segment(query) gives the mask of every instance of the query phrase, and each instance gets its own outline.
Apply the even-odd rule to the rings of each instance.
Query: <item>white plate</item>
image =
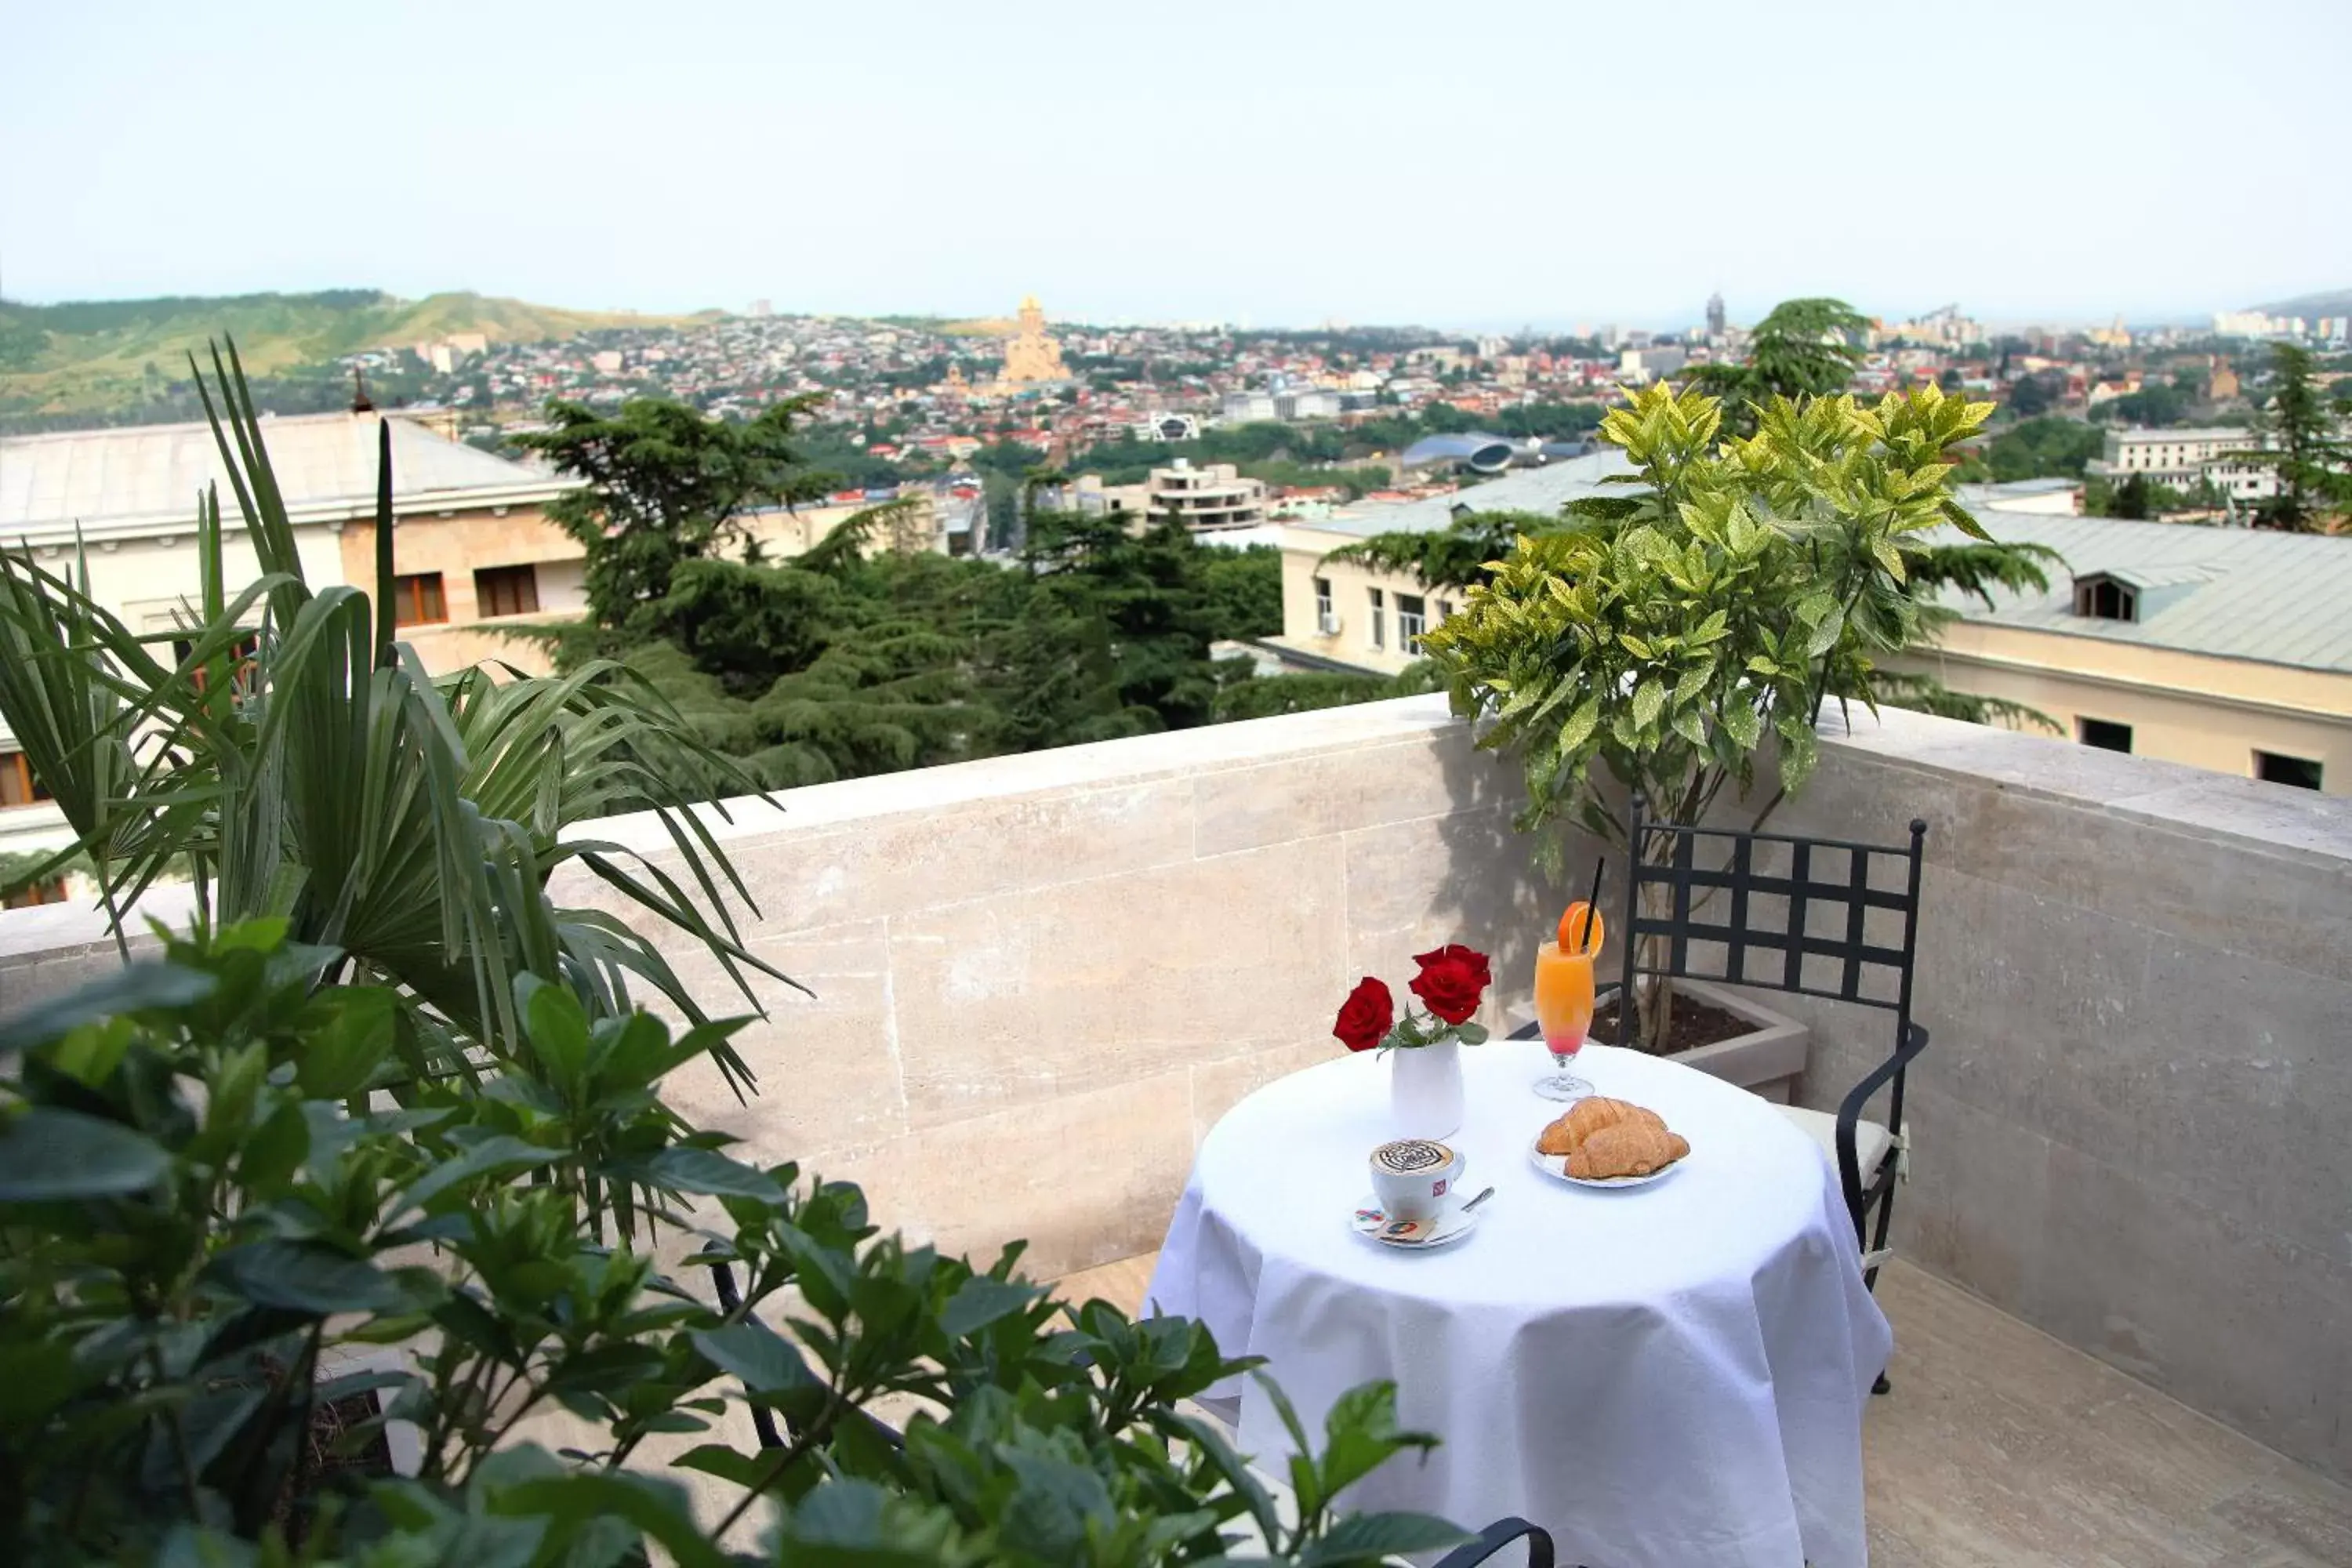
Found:
[[[1368,1192],[1358,1200],[1349,1224],[1357,1233],[1381,1244],[1408,1250],[1444,1247],[1471,1233],[1481,1217],[1477,1210],[1456,1205],[1446,1207],[1433,1222],[1389,1222],[1376,1195]],[[1414,1234],[1415,1224],[1427,1228],[1427,1235]],[[1384,1234],[1393,1229],[1403,1229],[1403,1234]]]
[[[1688,1155],[1648,1174],[1601,1179],[1576,1178],[1567,1175],[1565,1170],[1568,1156],[1544,1154],[1536,1146],[1540,1140],[1539,1132],[1538,1138],[1530,1142],[1528,1149],[1530,1162],[1548,1176],[1566,1184],[1585,1188],[1605,1190],[1645,1185],[1669,1176],[1689,1160]]]

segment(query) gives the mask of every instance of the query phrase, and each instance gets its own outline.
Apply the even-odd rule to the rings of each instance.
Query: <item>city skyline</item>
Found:
[[[2171,321],[2351,285],[2352,205],[2321,199],[2330,135],[2323,96],[2275,73],[2277,52],[2340,58],[2352,14],[2288,0],[2233,11],[2222,30],[2185,8],[1985,6],[1964,29],[1874,8],[1692,8],[1668,37],[1640,16],[1506,5],[1429,47],[1426,14],[1393,7],[1194,8],[1180,33],[1078,7],[1032,7],[1015,18],[939,7],[890,20],[716,6],[656,35],[619,10],[588,4],[556,14],[421,6],[389,15],[240,5],[227,21],[167,9],[96,23],[4,0],[25,76],[0,108],[0,136],[43,153],[0,166],[0,294],[27,301],[379,287],[406,298],[458,289],[578,308],[680,312],[770,299],[783,311],[985,316],[1034,291],[1057,320],[1311,326],[1328,321],[1490,329],[1689,325],[1718,288],[1740,321],[1794,294],[1835,294],[1891,320],[1956,300],[1986,322]],[[2117,110],[2170,89],[2197,102],[2196,115]],[[1727,164],[1726,145],[1762,147],[1752,168]]]

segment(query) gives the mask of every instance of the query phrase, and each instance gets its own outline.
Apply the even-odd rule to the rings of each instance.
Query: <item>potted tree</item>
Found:
[[[1522,829],[1570,820],[1622,850],[1626,795],[1640,791],[1653,820],[1697,824],[1728,790],[1746,802],[1777,760],[1778,785],[1754,818],[1759,825],[1785,793],[1801,787],[1816,763],[1815,723],[1826,701],[1875,703],[1894,684],[1876,661],[1924,638],[1941,613],[1922,595],[1927,584],[2038,581],[2034,556],[1995,544],[1952,499],[1948,449],[1982,426],[1991,406],[1947,397],[1933,385],[1865,405],[1847,395],[1756,404],[1753,435],[1727,435],[1724,405],[1702,391],[1656,384],[1605,417],[1601,432],[1633,459],[1628,492],[1576,501],[1555,529],[1522,536],[1423,646],[1444,676],[1456,710],[1480,724],[1479,744],[1520,757],[1528,795]],[[1717,992],[1706,998],[1758,1027],[1697,1062],[1745,1081],[1793,1077],[1803,1066],[1798,1025]],[[1645,1042],[1671,1038],[1674,989],[1654,983],[1636,999]],[[1947,523],[1977,542],[1936,545],[1923,536]],[[1563,849],[1555,833],[1540,851],[1556,862]]]

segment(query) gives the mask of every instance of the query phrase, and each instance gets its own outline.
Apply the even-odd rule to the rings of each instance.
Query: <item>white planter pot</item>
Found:
[[[1796,1083],[1805,1070],[1809,1055],[1810,1027],[1758,1001],[1752,994],[1687,978],[1676,982],[1677,993],[1717,1007],[1755,1026],[1751,1032],[1692,1049],[1670,1059],[1731,1082],[1778,1103],[1790,1103]]]
[[[1458,1042],[1449,1039],[1431,1046],[1395,1048],[1390,1052],[1392,1134],[1401,1138],[1445,1139],[1458,1131],[1464,1119],[1464,1085]]]

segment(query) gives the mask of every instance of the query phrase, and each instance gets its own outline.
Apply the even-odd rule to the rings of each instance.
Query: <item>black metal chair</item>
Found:
[[[1632,802],[1622,933],[1621,1041],[1640,1047],[1641,1010],[1631,1003],[1640,975],[1696,979],[1819,996],[1895,1013],[1895,1049],[1846,1094],[1834,1116],[1800,1107],[1780,1108],[1833,1158],[1871,1287],[1887,1257],[1895,1187],[1908,1174],[1909,1136],[1903,1111],[1906,1068],[1927,1045],[1928,1034],[1911,1016],[1926,822],[1914,819],[1906,847],[1678,826],[1648,819],[1638,794]],[[1883,860],[1900,866],[1901,889],[1873,886],[1872,863]],[[1883,1088],[1890,1094],[1885,1122],[1867,1119],[1868,1105]],[[1868,931],[1874,910],[1897,929],[1874,942]],[[1643,913],[1643,893],[1664,889],[1664,913]],[[1822,875],[1819,860],[1845,857],[1843,879]],[[1763,869],[1758,860],[1784,854],[1786,869]],[[1722,956],[1719,969],[1696,962],[1702,952]],[[1728,903],[1717,919],[1703,907],[1717,899]]]
[[[1555,1568],[1554,1546],[1548,1532],[1527,1521],[1507,1517],[1486,1528],[1475,1539],[1454,1549],[1436,1563],[1433,1568],[1479,1568],[1509,1543],[1523,1538],[1528,1542],[1524,1568]],[[714,1287],[721,1310],[730,1314],[740,1311],[743,1300],[730,1264],[719,1260],[710,1266]],[[751,1410],[760,1447],[771,1449],[784,1447],[788,1441],[771,1411],[755,1404]],[[895,1447],[904,1448],[903,1436],[894,1428],[861,1410],[852,1413],[876,1434]],[[716,1243],[705,1247],[706,1252],[716,1251]],[[1277,1488],[1281,1483],[1264,1478]]]

